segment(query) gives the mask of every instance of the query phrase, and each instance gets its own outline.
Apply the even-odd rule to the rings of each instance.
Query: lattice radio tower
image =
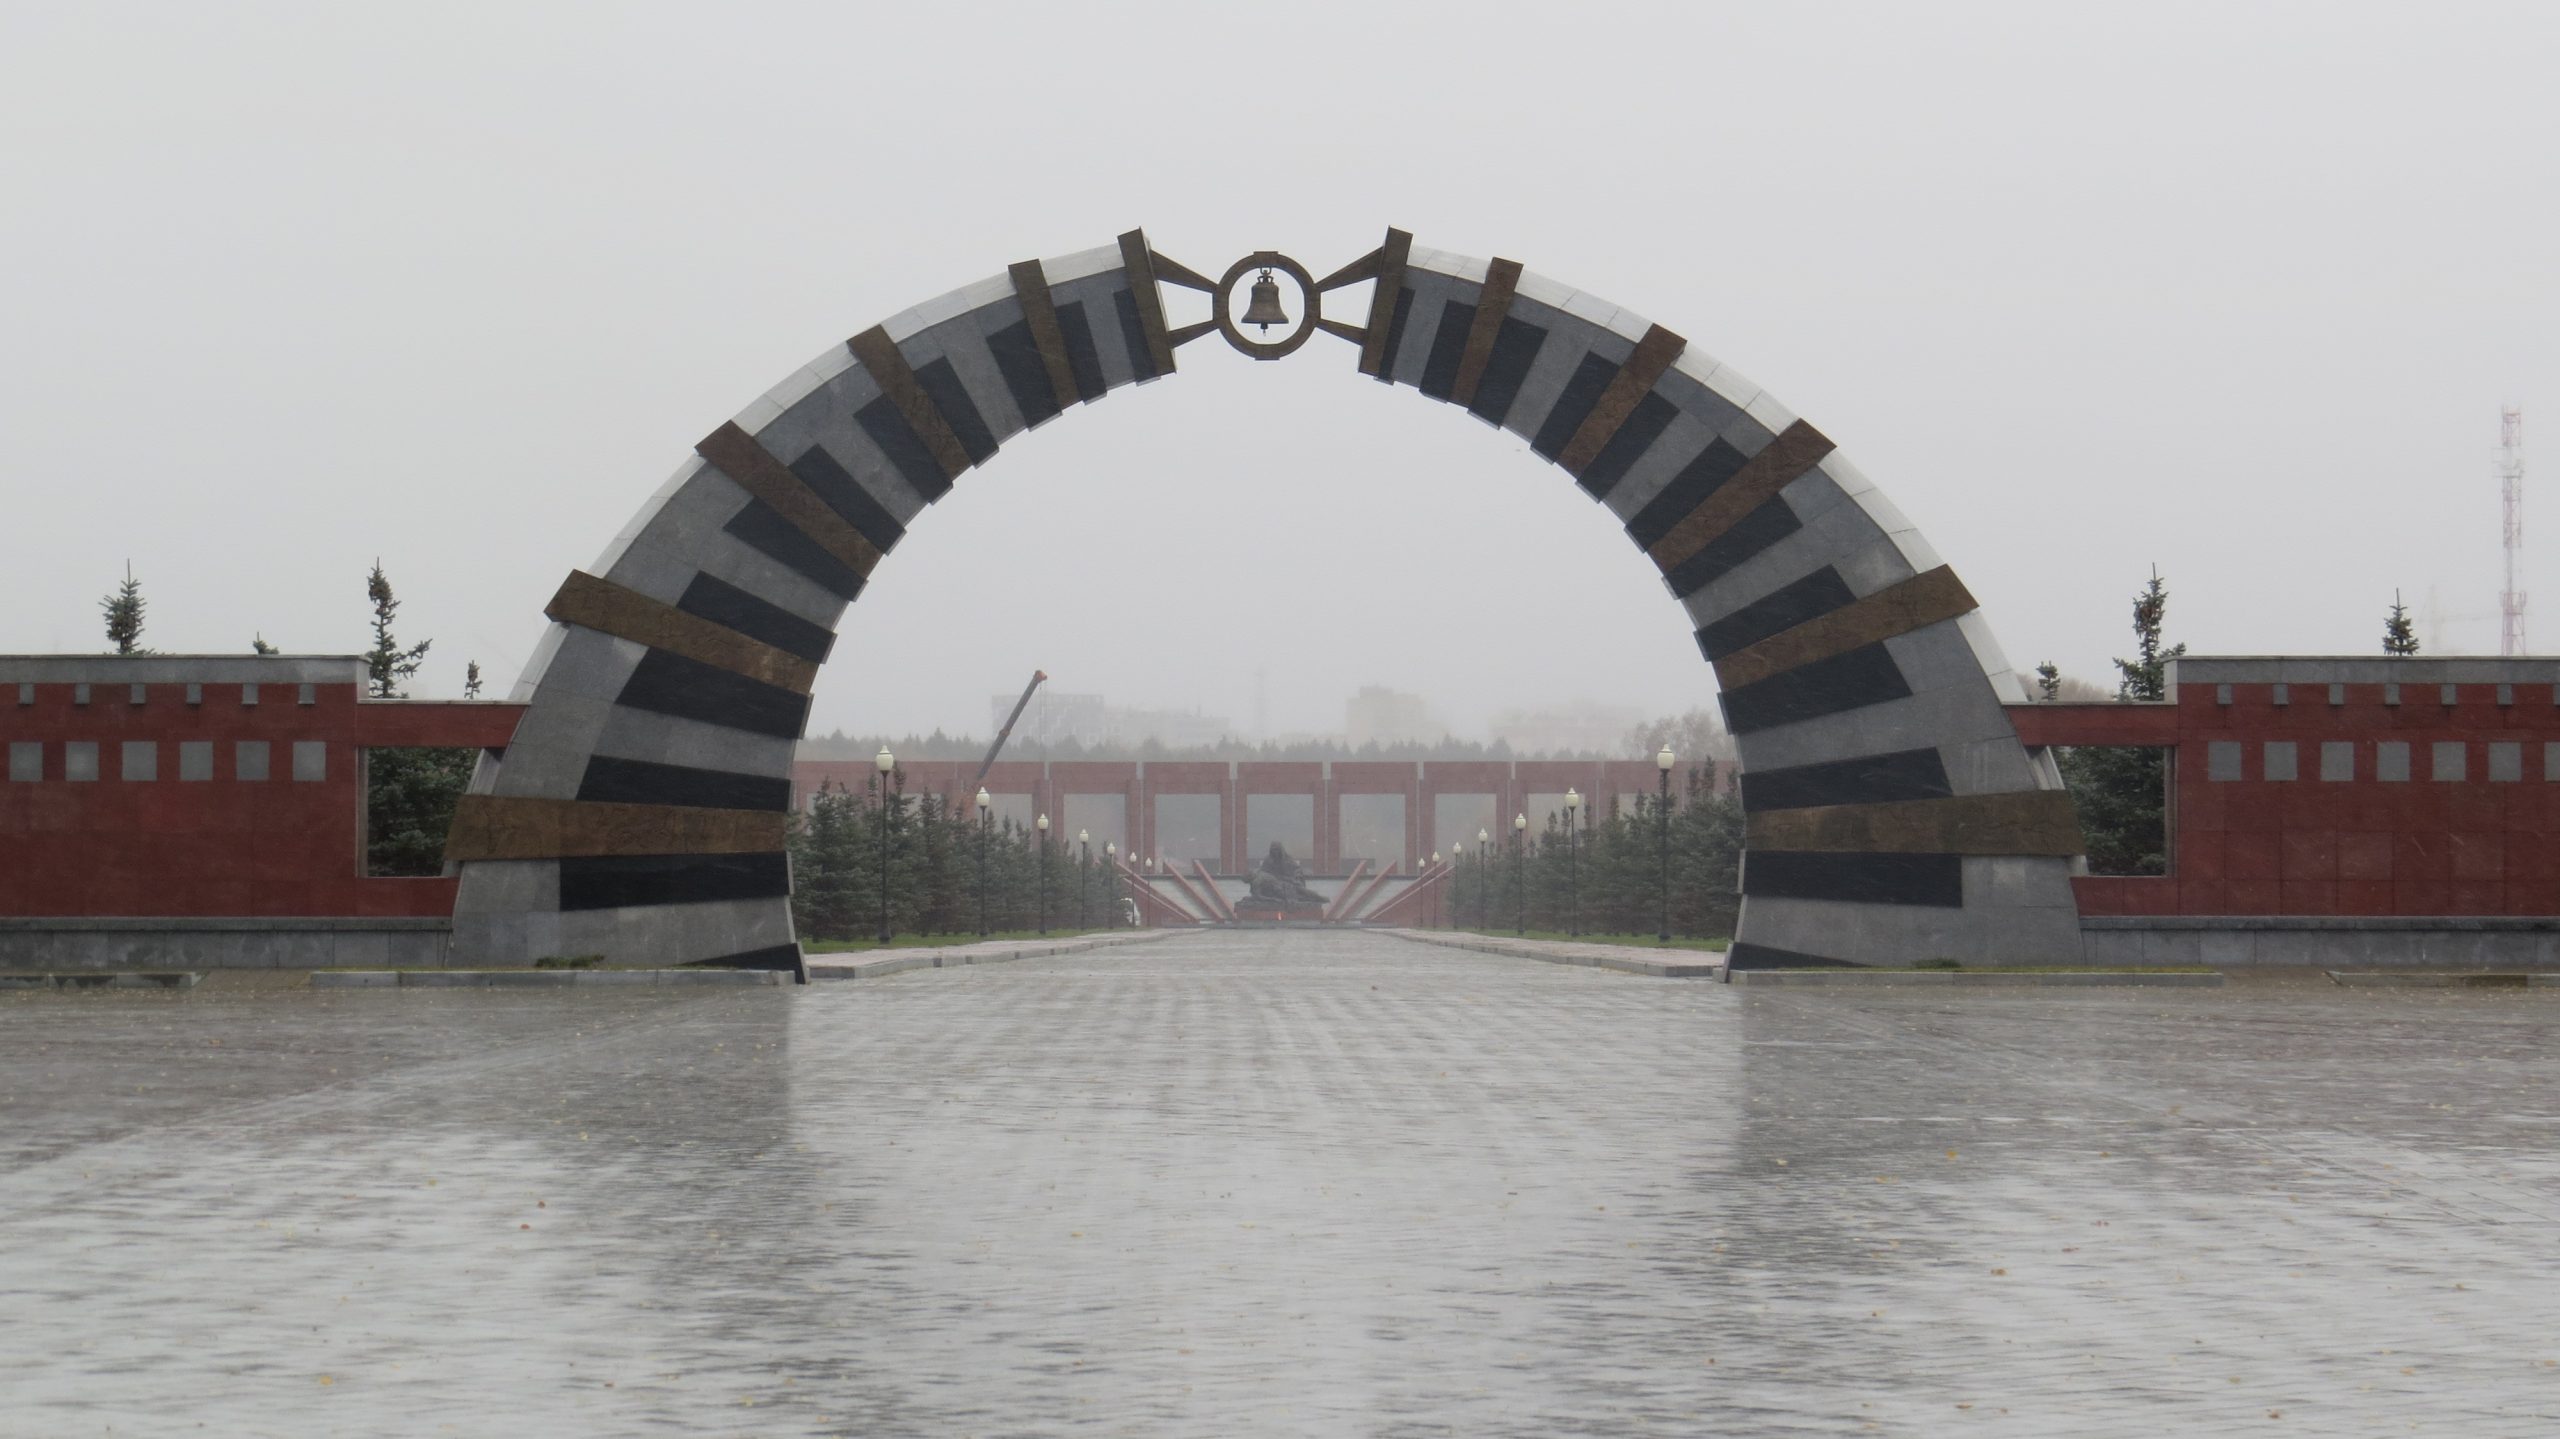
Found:
[[[2522,517],[2524,472],[2521,408],[2513,405],[2502,408],[2500,445],[2493,464],[2501,486],[2503,509],[2502,539],[2505,583],[2500,599],[2501,621],[2500,655],[2519,656],[2527,652],[2525,617],[2527,594],[2518,586],[2523,527]]]

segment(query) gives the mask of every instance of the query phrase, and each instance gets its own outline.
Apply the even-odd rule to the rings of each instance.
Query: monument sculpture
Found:
[[[1305,918],[1320,917],[1326,905],[1326,900],[1304,883],[1305,868],[1291,856],[1280,841],[1273,840],[1264,858],[1249,877],[1252,906],[1258,909],[1276,910],[1283,918]]]
[[[1503,259],[1439,252],[1392,228],[1378,247],[1321,277],[1278,251],[1254,251],[1214,278],[1159,253],[1137,229],[1093,249],[1014,265],[838,341],[704,438],[591,568],[570,573],[544,613],[553,623],[520,683],[530,701],[504,754],[483,757],[446,846],[458,877],[449,951],[460,964],[529,964],[540,955],[603,953],[626,965],[800,966],[787,843],[794,749],[839,622],[913,524],[1003,447],[1066,411],[1177,374],[1176,350],[1213,334],[1257,362],[1286,359],[1322,332],[1357,351],[1355,374],[1450,405],[1519,438],[1607,512],[1685,611],[1740,752],[1747,849],[1733,967],[1896,965],[1953,953],[1981,963],[2040,963],[2081,950],[2072,867],[2083,846],[2071,802],[2047,748],[2022,745],[2006,707],[2025,693],[1957,575],[1821,430],[1669,327]],[[1358,285],[1368,297],[1327,315],[1325,297]]]

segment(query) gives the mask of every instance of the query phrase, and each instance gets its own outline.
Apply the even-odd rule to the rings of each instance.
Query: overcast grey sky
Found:
[[[2495,611],[2498,506],[2488,464],[2500,402],[2521,401],[2545,444],[2549,526],[2529,529],[2539,649],[2560,641],[2560,7],[2463,5],[824,5],[34,6],[0,7],[0,652],[100,647],[96,602],[130,559],[153,604],[148,641],[162,650],[361,649],[364,570],[379,554],[434,655],[419,692],[454,693],[466,658],[511,682],[564,572],[588,564],[697,439],[828,344],[1016,259],[1082,250],[1133,226],[1198,271],[1271,246],[1324,273],[1403,226],[1434,248],[1505,256],[1675,328],[1823,428],[1911,515],[1978,594],[2012,659],[2097,676],[2124,645],[2126,596],[2155,561],[2173,584],[2172,632],[2202,652],[2370,651],[2393,586],[2460,616]],[[986,700],[1044,666],[1061,688],[1250,717],[1262,667],[1275,728],[1331,728],[1358,683],[1414,688],[1468,727],[1494,708],[1582,697],[1665,712],[1713,693],[1678,609],[1608,515],[1517,442],[1453,410],[1357,377],[1351,347],[1321,335],[1289,361],[1259,366],[1207,340],[1181,352],[1182,372],[1018,440],[921,520],[847,618],[811,727],[984,729]],[[2449,623],[2448,649],[2495,649],[2492,622]]]

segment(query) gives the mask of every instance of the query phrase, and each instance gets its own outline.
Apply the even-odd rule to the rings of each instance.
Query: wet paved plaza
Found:
[[[2560,991],[2347,991],[2309,980],[2255,980],[2207,991],[1756,991],[1543,965],[1366,936],[1249,933],[795,990],[317,991],[227,976],[192,991],[0,998],[0,1435],[778,1435],[2319,1434],[2547,1435],[2560,1421]]]

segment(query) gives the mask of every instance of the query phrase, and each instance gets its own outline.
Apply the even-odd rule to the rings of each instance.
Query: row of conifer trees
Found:
[[[1730,937],[1738,914],[1738,867],[1744,831],[1738,798],[1711,792],[1711,770],[1692,770],[1683,794],[1676,794],[1666,816],[1655,796],[1640,796],[1630,808],[1611,803],[1602,813],[1588,815],[1569,846],[1562,813],[1532,816],[1529,830],[1490,836],[1482,854],[1459,854],[1441,916],[1451,927],[1626,935],[1655,933],[1664,922],[1675,937]]]
[[[1052,831],[1044,853],[1037,832],[1007,819],[983,827],[972,806],[951,803],[939,794],[909,795],[892,788],[886,810],[888,924],[894,934],[966,934],[981,930],[981,862],[984,876],[984,928],[993,932],[1033,930],[1041,926],[1043,870],[1046,874],[1046,927],[1052,931],[1102,927],[1115,922],[1119,893],[1100,844],[1081,856],[1072,839]],[[803,940],[872,938],[880,927],[883,889],[883,809],[877,783],[858,793],[830,786],[813,795],[805,811],[793,817],[790,839],[795,924]]]

